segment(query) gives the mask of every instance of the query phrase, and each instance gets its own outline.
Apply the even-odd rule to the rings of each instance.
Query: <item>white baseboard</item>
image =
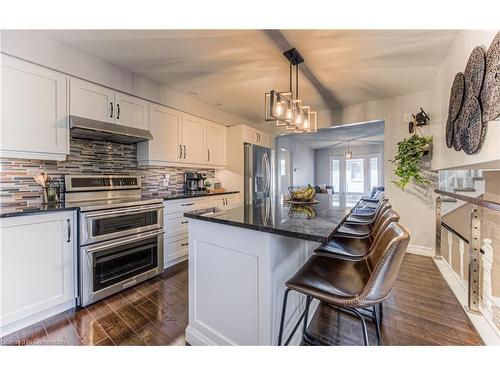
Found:
[[[428,247],[421,246],[415,245],[408,245],[408,247],[406,251],[408,253],[425,256],[431,257],[434,256],[434,251],[432,248]]]
[[[463,285],[445,260],[433,258],[442,275],[448,284],[475,328],[485,345],[500,345],[500,337],[485,317],[481,314],[469,313],[465,307],[468,302],[468,297],[467,292]]]

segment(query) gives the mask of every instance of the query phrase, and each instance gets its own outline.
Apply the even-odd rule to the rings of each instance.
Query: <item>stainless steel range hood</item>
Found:
[[[70,116],[70,127],[71,135],[77,138],[101,140],[129,144],[135,143],[154,139],[153,138],[151,132],[148,130],[141,129],[104,122],[84,118],[76,116]]]

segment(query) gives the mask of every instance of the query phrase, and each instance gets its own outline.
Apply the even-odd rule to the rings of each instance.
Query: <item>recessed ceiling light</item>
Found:
[[[188,92],[188,94],[193,96],[197,96],[199,94],[196,92],[191,90],[191,91]]]

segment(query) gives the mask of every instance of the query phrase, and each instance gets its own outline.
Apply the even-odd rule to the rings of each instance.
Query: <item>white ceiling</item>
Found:
[[[279,137],[284,137],[314,149],[345,147],[349,139],[350,146],[358,146],[383,144],[384,140],[384,120],[351,125],[339,126],[319,129],[317,133],[297,134],[290,134]],[[278,138],[278,146],[281,141]]]
[[[194,92],[199,100],[215,105],[219,103],[222,110],[237,115],[254,123],[263,121],[264,93],[272,89],[284,91],[288,86],[288,62],[281,53],[289,47],[296,47],[306,60],[301,66],[300,89],[304,103],[312,105],[316,111],[330,110],[341,105],[349,105],[427,89],[432,79],[456,36],[458,31],[440,30],[233,30],[36,30],[41,34],[79,50],[161,83],[177,91],[187,94]]]

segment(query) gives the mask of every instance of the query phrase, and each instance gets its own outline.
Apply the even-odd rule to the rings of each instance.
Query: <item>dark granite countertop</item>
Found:
[[[11,217],[27,215],[44,214],[60,211],[75,210],[79,209],[79,207],[67,206],[63,203],[53,203],[55,204],[50,204],[28,205],[10,206],[0,207],[0,218],[4,218]]]
[[[156,196],[152,196],[155,198],[158,198],[166,200],[173,200],[180,199],[193,198],[208,197],[213,196],[230,194],[239,193],[239,191],[223,191],[225,192],[211,193],[204,192],[190,193],[181,193],[170,195],[162,195],[160,194]]]
[[[329,241],[351,211],[353,207],[347,207],[339,203],[332,195],[320,194],[315,196],[319,203],[313,206],[317,217],[309,219],[289,216],[290,204],[284,202],[282,197],[271,199],[263,203],[255,202],[251,204],[227,210],[212,208],[184,213],[185,217],[196,219],[281,235],[319,242],[325,242]]]

